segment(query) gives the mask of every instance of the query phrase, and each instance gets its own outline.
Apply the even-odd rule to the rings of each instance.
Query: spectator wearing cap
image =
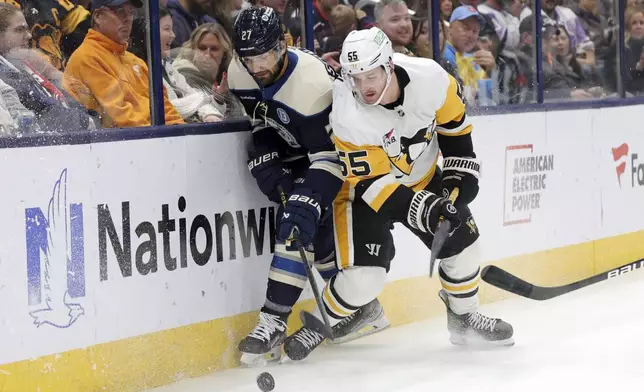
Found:
[[[496,68],[495,58],[489,50],[478,48],[478,39],[481,27],[487,22],[473,6],[460,6],[454,10],[450,19],[450,39],[445,45],[442,56],[444,60],[456,66],[457,72],[464,85],[464,92],[468,101],[473,104],[477,101],[479,86],[479,81],[484,81],[489,78],[489,74]]]
[[[172,44],[172,48],[177,48],[189,40],[193,31],[199,26],[205,23],[216,23],[216,20],[208,15],[211,8],[212,0],[168,0],[167,7],[172,15],[173,25],[173,30],[176,37]]]
[[[126,50],[131,33],[135,9],[142,6],[141,0],[93,0],[92,27],[88,32],[83,42],[70,58],[63,77],[63,87],[87,108],[99,112],[104,127],[134,127],[151,125],[149,94],[148,69],[145,62]],[[184,122],[179,114],[169,101],[164,88],[164,104],[166,124],[180,124]]]
[[[375,5],[374,12],[377,26],[384,32],[391,41],[394,51],[400,53],[413,56],[413,54],[406,46],[411,43],[413,35],[413,27],[410,12],[404,0],[381,0]]]

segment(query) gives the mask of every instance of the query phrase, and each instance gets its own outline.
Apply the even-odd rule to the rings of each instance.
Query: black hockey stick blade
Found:
[[[565,285],[560,286],[546,287],[534,285],[525,281],[494,265],[490,265],[483,268],[481,275],[482,280],[493,286],[526,298],[541,301],[551,299],[596,283],[619,276],[625,273],[644,267],[644,259],[640,259],[616,268],[606,272]]]
[[[429,272],[429,276],[432,277],[437,256],[440,252],[445,242],[449,236],[449,232],[451,231],[451,223],[448,221],[444,221],[443,217],[440,218],[431,246],[431,250]],[[451,192],[448,198],[452,204],[454,203],[460,192],[459,188],[454,188]]]
[[[332,329],[329,326],[309,312],[302,310],[300,313],[300,317],[302,322],[304,326],[321,334],[328,339],[333,340],[334,336]]]
[[[438,228],[434,236],[431,246],[431,250],[429,270],[429,276],[432,277],[437,256],[441,250],[443,246],[449,235],[451,228],[451,223],[448,221],[444,221],[439,223]]]

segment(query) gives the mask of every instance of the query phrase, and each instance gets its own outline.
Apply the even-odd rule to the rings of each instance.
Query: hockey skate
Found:
[[[287,317],[282,317],[260,311],[258,324],[250,334],[240,342],[238,348],[242,353],[241,362],[246,365],[262,365],[274,361],[279,361],[282,356],[282,350],[281,346],[286,337]]]
[[[483,315],[478,312],[457,315],[450,309],[447,295],[443,289],[439,293],[440,298],[445,304],[447,308],[447,319],[448,329],[450,333],[450,340],[452,344],[462,346],[486,347],[505,346],[514,346],[513,331],[512,325],[500,319],[491,318]]]
[[[333,327],[334,339],[328,342],[332,344],[341,344],[382,331],[390,327],[390,324],[385,315],[384,310],[377,298],[359,309],[351,315],[343,319]]]
[[[303,327],[285,339],[284,344],[284,350],[286,354],[291,360],[295,360],[297,361],[302,360],[308,356],[312,351],[322,343],[325,339],[323,335],[313,330],[306,327]]]

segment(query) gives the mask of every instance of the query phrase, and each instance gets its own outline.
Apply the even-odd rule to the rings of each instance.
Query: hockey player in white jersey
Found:
[[[401,222],[430,247],[440,218],[450,220],[453,230],[437,257],[441,260],[439,274],[442,289],[439,294],[447,308],[450,342],[459,345],[514,345],[513,330],[509,323],[478,313],[478,289],[480,278],[478,243],[479,232],[468,206],[478,193],[479,163],[474,152],[471,136],[472,127],[467,118],[459,84],[433,60],[394,54],[390,41],[382,31],[375,28],[351,32],[344,41],[340,58],[343,80],[334,81],[332,113],[330,117],[336,148],[342,161],[343,171],[347,179],[334,202],[334,221],[338,263],[343,270],[325,288],[324,300],[330,320],[340,320],[356,308],[372,300],[385,284],[387,262],[378,255],[394,245],[386,233],[390,222]],[[460,190],[453,205],[447,198],[456,189]],[[439,148],[444,157],[442,174],[438,165]]]

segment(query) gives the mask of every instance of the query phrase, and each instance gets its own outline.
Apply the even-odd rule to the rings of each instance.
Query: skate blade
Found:
[[[391,326],[390,322],[385,318],[381,318],[372,323],[368,324],[361,329],[357,331],[341,337],[336,338],[332,340],[328,340],[328,343],[334,345],[346,343],[355,340],[371,335],[381,332],[387,329]]]
[[[243,366],[250,367],[266,366],[268,363],[279,362],[282,358],[282,352],[281,346],[269,352],[262,354],[246,353],[242,353],[240,361]]]
[[[510,347],[514,346],[515,342],[513,336],[507,339],[494,341],[481,339],[480,337],[474,336],[452,335],[450,337],[450,342],[456,346],[476,348],[479,349],[492,349],[497,348]]]

